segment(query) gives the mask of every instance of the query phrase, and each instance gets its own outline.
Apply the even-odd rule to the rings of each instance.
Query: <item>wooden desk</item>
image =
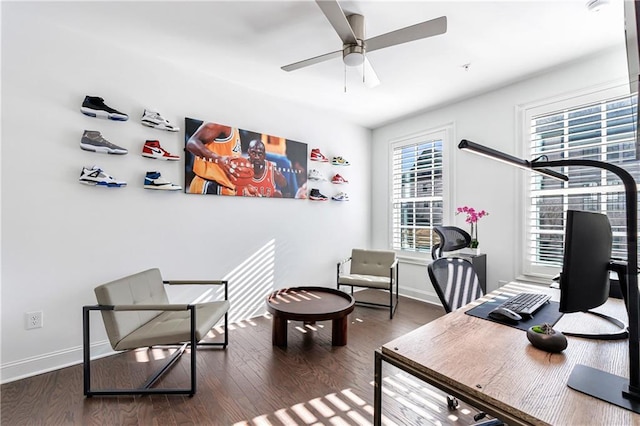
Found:
[[[568,348],[560,354],[551,354],[537,349],[530,345],[524,331],[467,315],[463,312],[497,294],[514,294],[524,291],[552,294],[552,300],[559,300],[559,290],[516,283],[511,283],[465,307],[444,316],[382,346],[375,354],[374,425],[380,425],[382,412],[382,361],[389,363],[493,416],[497,417],[510,424],[593,425],[640,425],[640,415],[573,390],[566,385],[574,364],[583,364],[628,378],[628,340],[602,341],[568,337]],[[592,315],[576,313],[564,315],[553,328],[562,331],[612,331],[613,326]],[[622,300],[611,299],[597,310],[628,321]]]

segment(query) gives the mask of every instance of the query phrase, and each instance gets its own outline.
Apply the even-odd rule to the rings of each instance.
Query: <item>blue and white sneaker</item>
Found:
[[[90,168],[86,167],[83,167],[80,175],[79,182],[83,184],[94,186],[119,187],[127,186],[126,182],[117,180],[111,176],[107,174],[101,169],[95,165]]]
[[[160,171],[151,171],[146,173],[144,184],[145,189],[162,190],[166,190],[173,191],[180,190],[183,188],[180,186],[172,183],[168,181],[162,177]]]
[[[116,121],[128,121],[129,116],[106,105],[103,98],[94,96],[85,96],[85,98],[80,109],[82,113],[88,116],[113,120]]]
[[[347,194],[343,192],[340,192],[333,196],[332,195],[332,200],[337,201],[349,201],[349,198]]]

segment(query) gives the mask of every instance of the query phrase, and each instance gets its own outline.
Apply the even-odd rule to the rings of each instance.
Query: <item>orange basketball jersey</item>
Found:
[[[235,186],[223,170],[217,163],[201,157],[195,157],[193,168],[194,173],[201,178],[218,182],[219,184],[235,190]],[[237,157],[241,155],[241,148],[240,135],[237,128],[232,128],[230,135],[223,138],[217,138],[213,141],[204,145],[209,150],[220,156],[231,157]]]

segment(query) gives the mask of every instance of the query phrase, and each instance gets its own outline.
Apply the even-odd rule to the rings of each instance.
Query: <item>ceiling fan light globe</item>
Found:
[[[357,66],[361,65],[364,61],[364,54],[365,52],[363,46],[351,45],[353,46],[348,46],[343,49],[343,60],[346,66]]]

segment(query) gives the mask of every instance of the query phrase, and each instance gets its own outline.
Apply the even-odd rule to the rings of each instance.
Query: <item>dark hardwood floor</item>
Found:
[[[444,309],[411,299],[402,298],[393,321],[389,319],[388,309],[357,306],[349,318],[348,345],[341,347],[331,347],[331,322],[319,322],[312,327],[293,322],[289,324],[288,346],[285,350],[271,345],[271,319],[267,316],[229,325],[230,344],[226,350],[206,348],[198,351],[198,387],[195,397],[158,395],[85,398],[82,393],[82,366],[79,365],[1,385],[1,424],[6,426],[29,425],[284,425],[367,425],[372,423],[373,407],[374,350],[381,345],[418,327],[444,314]],[[445,394],[385,363],[383,367],[384,384],[383,406],[384,424],[411,425],[452,424],[471,424],[476,411],[461,408],[451,414],[447,409]],[[93,362],[94,387],[137,386],[143,382],[169,350],[165,349],[143,350],[106,357]],[[186,354],[156,386],[183,386],[187,384],[190,360]]]

